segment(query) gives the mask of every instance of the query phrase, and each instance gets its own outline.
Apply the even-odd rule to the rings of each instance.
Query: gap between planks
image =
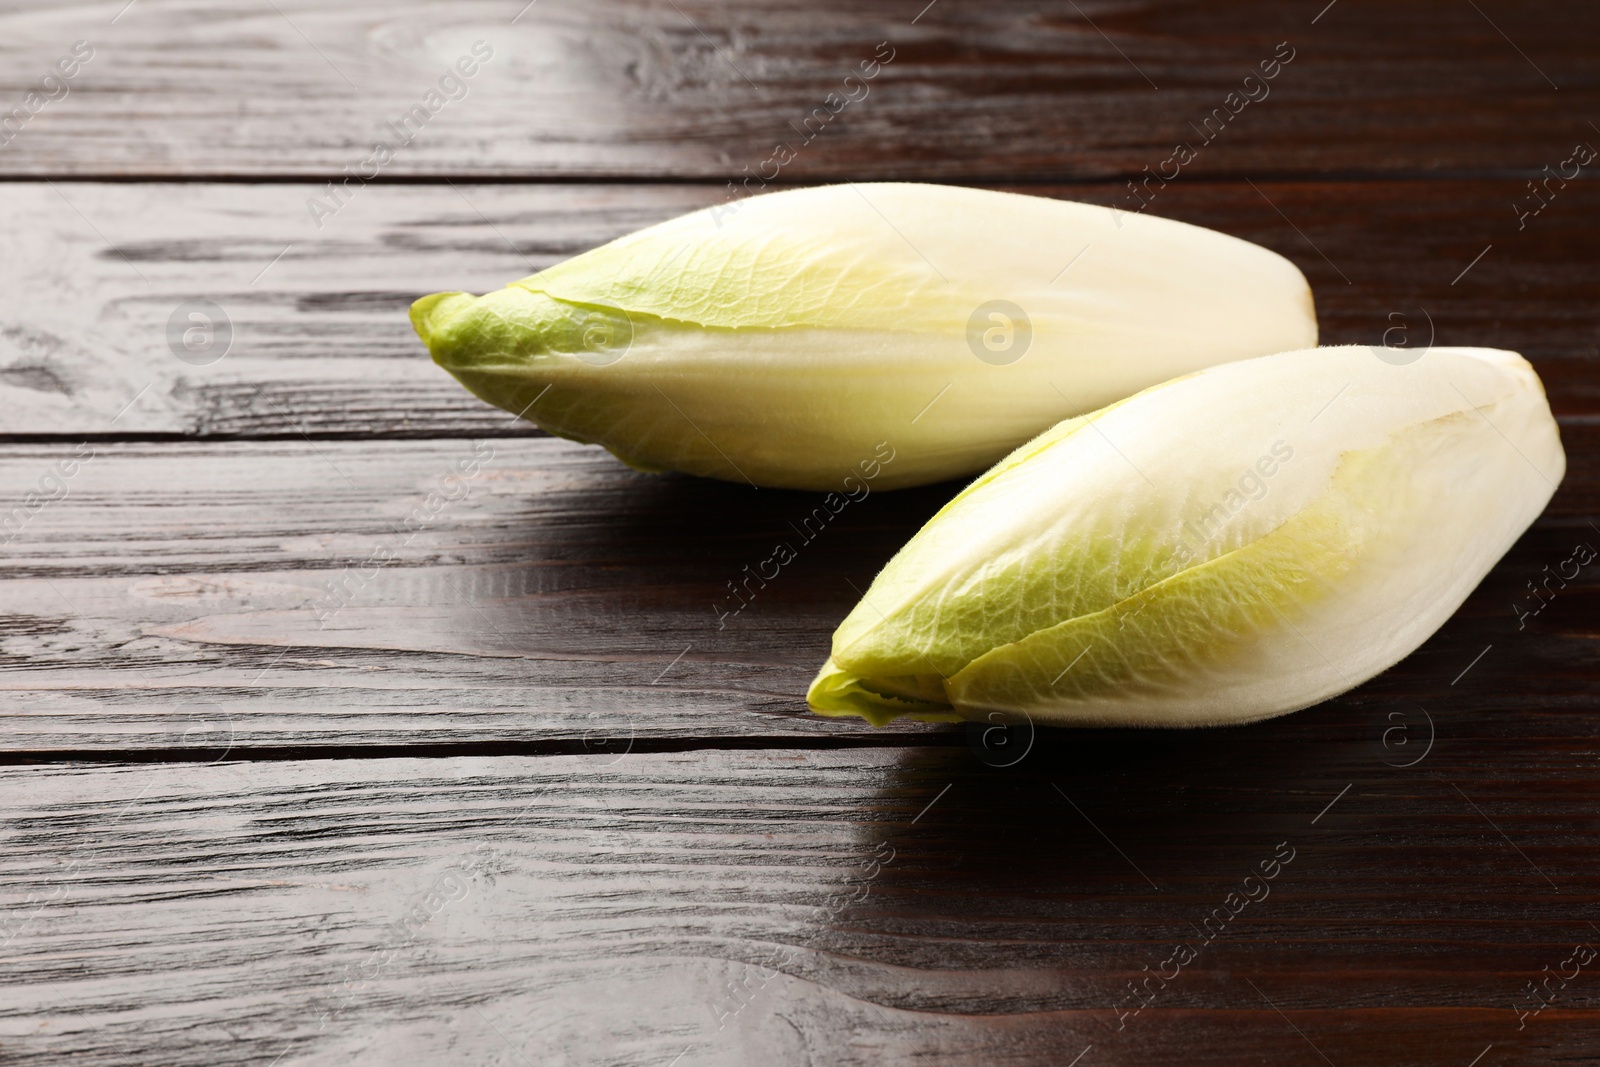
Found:
[[[803,737],[794,735],[633,738],[621,754],[599,748],[581,739],[536,739],[441,743],[233,746],[226,749],[169,748],[161,749],[53,749],[0,751],[0,767],[71,763],[75,764],[226,763],[478,757],[602,755],[673,754],[712,750],[824,750],[958,747],[966,743],[964,732],[944,731],[934,733],[873,736]]]
[[[698,186],[718,187],[734,182],[735,175],[660,174],[636,175],[623,172],[483,172],[459,170],[432,174],[382,175],[364,183],[371,186],[523,185]],[[1315,172],[1263,170],[1218,172],[1184,177],[1185,184],[1237,185],[1251,181],[1281,184],[1362,183],[1504,180],[1515,181],[1538,178],[1544,171],[1531,166],[1519,167],[1384,170],[1372,169],[1328,170]],[[317,184],[346,181],[348,176],[341,172],[319,170],[302,172],[162,172],[0,172],[0,184],[199,184],[274,185]],[[931,175],[918,183],[965,187],[1010,186],[1090,186],[1136,180],[1144,176],[1143,171],[1109,170],[1095,173],[1049,173],[1020,175],[1002,171],[950,178]],[[801,179],[768,182],[762,193],[854,182],[906,182],[912,180],[897,174],[876,175],[856,170]]]

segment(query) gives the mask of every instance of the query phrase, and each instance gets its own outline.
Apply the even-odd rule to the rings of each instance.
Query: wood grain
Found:
[[[68,495],[31,516],[8,548],[4,678],[19,710],[0,729],[51,748],[563,739],[616,748],[637,736],[838,735],[797,701],[816,666],[817,638],[832,629],[840,591],[818,605],[805,592],[811,577],[852,549],[886,560],[904,529],[871,524],[863,505],[818,539],[805,567],[761,593],[760,614],[727,616],[739,604],[725,586],[770,553],[774,537],[797,538],[784,519],[810,514],[811,497],[637,474],[592,449],[546,438],[469,442],[292,443],[195,447],[100,444],[66,483]],[[30,446],[1,464],[21,497],[73,452]],[[936,491],[902,502],[924,517],[938,507]]]
[[[380,186],[363,190],[319,230],[304,209],[310,185],[28,183],[9,186],[0,207],[0,226],[17,235],[20,251],[0,261],[0,282],[10,296],[0,308],[0,436],[176,435],[262,437],[501,436],[519,429],[505,414],[474,399],[428,360],[405,315],[413,298],[438,289],[486,291],[651,223],[716,202],[716,192],[699,186]],[[1600,416],[1600,191],[1581,179],[1554,193],[1547,208],[1520,226],[1513,201],[1528,194],[1519,180],[1217,183],[1181,178],[1156,192],[1151,211],[1263,243],[1296,261],[1313,283],[1325,343],[1485,344],[1520,350],[1536,363],[1559,415]],[[211,365],[193,366],[175,356],[168,328],[180,306],[205,299],[223,308],[234,333],[227,354]],[[1027,191],[1134,208],[1127,190],[1100,185],[1027,187]]]
[[[0,752],[194,753],[305,747],[516,744],[588,751],[774,738],[825,743],[961,743],[960,732],[906,724],[885,735],[853,720],[827,721],[807,713],[802,694],[827,654],[831,634],[879,568],[956,489],[953,485],[867,496],[807,540],[795,530],[821,497],[632,472],[599,450],[546,437],[478,441],[95,443],[70,477],[50,482],[77,447],[12,446],[0,464],[0,493],[18,501],[60,481],[67,495],[23,517],[0,568],[0,686],[11,713],[0,718]],[[1564,428],[1572,467],[1552,507],[1441,635],[1350,699],[1447,707],[1485,726],[1518,693],[1523,724],[1587,704],[1599,635],[1594,568],[1536,599],[1528,590],[1584,543],[1600,545],[1600,426],[1583,420]],[[782,540],[799,556],[764,587],[744,586],[748,606],[728,590]],[[1472,663],[1472,675],[1458,686],[1447,684]]]
[[[1491,1044],[1496,1065],[1583,1062],[1600,1037],[1600,1013],[1587,969],[1539,1014],[1518,1018],[1523,986],[1593,942],[1593,774],[1562,769],[1571,745],[1536,735],[1451,737],[1409,771],[1384,766],[1379,731],[1354,718],[1311,713],[1321,727],[1286,746],[1273,724],[1189,734],[1087,732],[1045,739],[1021,766],[996,770],[962,750],[701,752],[670,755],[11,768],[0,774],[0,802],[9,813],[0,897],[9,993],[0,1007],[0,1041],[13,1064],[498,1064],[839,1063],[1062,1063],[1139,1064],[1467,1063]],[[1179,943],[1199,951],[1137,1015],[1127,986],[1161,968]],[[1242,907],[1227,901],[1243,887],[1259,899]]]
[[[1350,0],[893,2],[401,0],[387,5],[67,0],[0,11],[0,958],[0,1064],[178,1067],[438,1064],[642,1067],[898,1063],[1147,1067],[1509,1067],[1600,1062],[1596,961],[1560,984],[1579,944],[1600,945],[1595,872],[1600,578],[1547,581],[1579,545],[1600,545],[1600,202],[1586,171],[1528,216],[1529,181],[1600,137],[1599,8],[1556,0]],[[1294,259],[1313,283],[1325,342],[1500,345],[1534,360],[1560,419],[1570,470],[1553,504],[1436,637],[1388,673],[1320,707],[1249,727],[1191,732],[1021,731],[826,721],[806,712],[802,692],[860,588],[955,487],[873,495],[849,508],[735,616],[726,590],[816,503],[812,496],[638,474],[477,402],[427,360],[404,315],[423,292],[494,288],[645,225],[718,202],[782,142],[799,148],[773,186],[843,180],[955,181],[1133,208],[1128,180],[1160,168],[1180,140],[1200,147],[1147,209],[1260,242]],[[494,56],[331,215],[311,210],[480,39]],[[180,361],[170,338],[199,299],[223,308],[232,343],[215,363]],[[1196,129],[1282,41],[1295,58],[1214,137]],[[821,115],[849,72],[889,48],[864,98]],[[40,82],[78,40],[95,51],[64,88]],[[57,96],[24,122],[4,120],[38,88]],[[1199,953],[1163,980],[1178,945]]]
[[[797,7],[772,0],[673,3],[408,0],[374,9],[301,0],[225,7],[199,0],[141,0],[135,5],[74,0],[41,7],[11,2],[0,18],[0,100],[17,107],[78,39],[96,49],[63,96],[32,117],[0,154],[0,171],[10,175],[333,176],[368,159],[380,140],[398,149],[381,176],[696,177],[722,182],[765,171],[779,142],[796,149],[783,177],[1001,180],[1103,177],[1153,170],[1180,141],[1201,145],[1196,171],[1214,175],[1535,171],[1591,132],[1584,120],[1600,111],[1600,87],[1591,53],[1600,18],[1591,6],[1547,0],[1472,5],[1436,0],[1397,3],[1246,0],[1221,6],[1185,0],[1104,0],[1076,5],[1030,0],[1000,6],[912,0],[860,4],[833,0]],[[479,39],[495,54],[408,144],[388,131]],[[1245,106],[1227,101],[1284,43],[1293,59]],[[1208,144],[1195,132],[1217,108],[1241,109]],[[843,81],[876,54],[894,57],[866,84]]]

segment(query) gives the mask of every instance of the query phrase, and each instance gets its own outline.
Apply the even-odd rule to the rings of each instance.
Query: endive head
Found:
[[[1077,203],[979,190],[908,184],[860,184],[798,190],[753,198],[731,213],[709,208],[639,231],[482,297],[446,292],[418,300],[411,319],[437,361],[477,395],[564,437],[602,444],[628,463],[764,485],[830,490],[886,441],[897,454],[875,487],[914,485],[976,472],[1059,420],[1203,366],[1316,343],[1315,321],[1306,280],[1287,260],[1250,243],[1186,224]]]
[[[1013,453],[952,500],[895,556],[834,635],[832,657],[807,694],[815,710],[883,722],[898,716],[982,718],[998,711],[1061,724],[1198,725],[1252,720],[1303,708],[1363,682],[1412,651],[1444,622],[1547,503],[1564,472],[1564,454],[1538,378],[1521,356],[1496,350],[1432,348],[1409,365],[1386,362],[1364,346],[1292,352],[1219,366],[1158,386],[1082,419],[1066,421]]]

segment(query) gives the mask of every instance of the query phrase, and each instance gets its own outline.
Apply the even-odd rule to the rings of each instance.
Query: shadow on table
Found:
[[[1203,918],[1284,842],[1303,847],[1314,831],[1311,821],[1348,783],[1384,772],[1362,711],[1331,703],[1286,718],[1240,727],[1189,731],[1040,729],[1028,757],[1011,767],[992,767],[992,747],[911,748],[901,755],[860,837],[863,851],[893,856],[876,870],[863,901],[835,917],[835,927],[893,926],[907,917],[941,917],[949,937],[1050,942],[1080,936],[1069,923],[1098,937],[1147,938],[1153,925],[1172,937]]]

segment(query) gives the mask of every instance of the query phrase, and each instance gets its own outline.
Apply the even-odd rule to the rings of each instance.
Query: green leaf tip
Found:
[[[864,679],[837,665],[831,659],[808,688],[807,701],[813,711],[828,717],[858,716],[875,726],[884,726],[901,717],[930,722],[959,722],[962,718],[947,705],[933,700],[924,700],[875,691]]]

